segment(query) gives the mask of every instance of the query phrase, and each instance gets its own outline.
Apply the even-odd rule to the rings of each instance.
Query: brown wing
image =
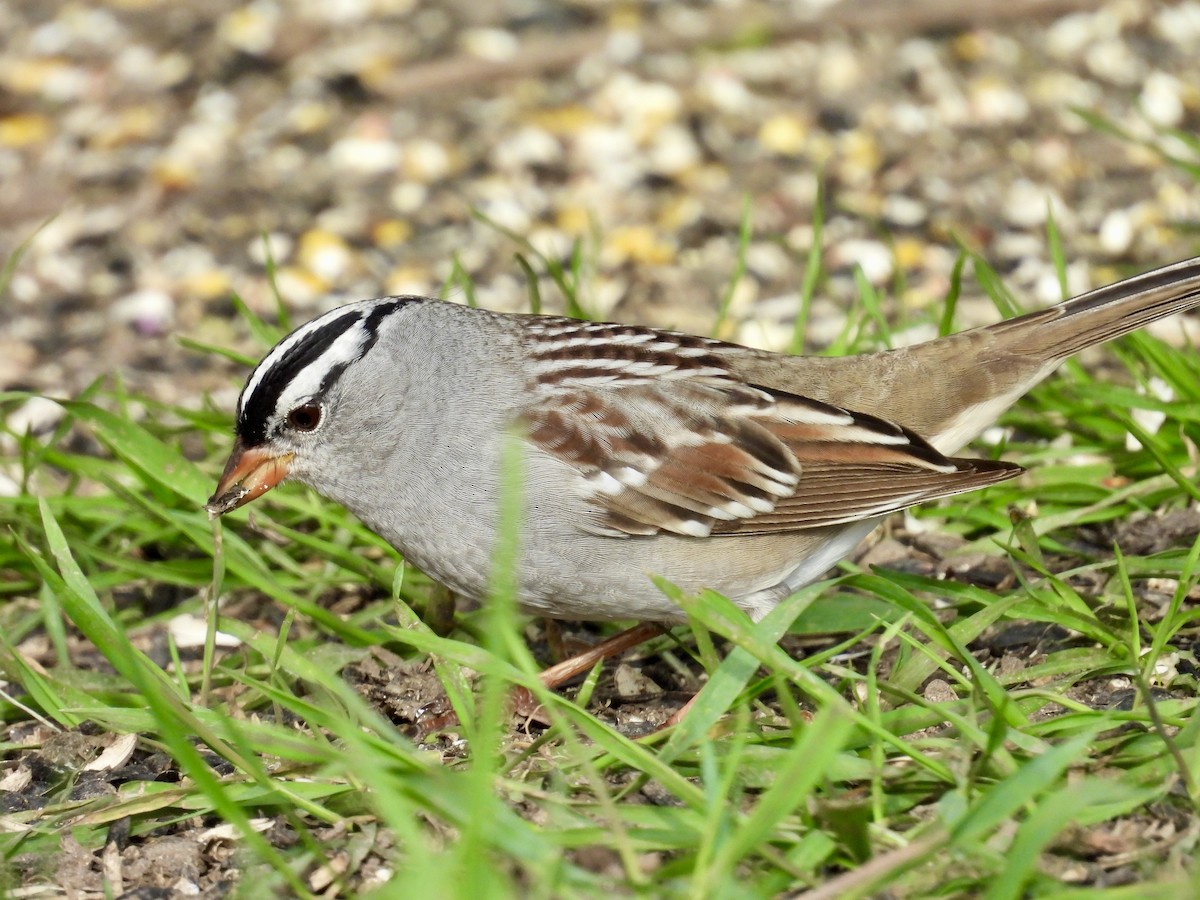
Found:
[[[589,377],[543,378],[543,397],[523,415],[529,439],[543,451],[559,456],[580,471],[579,489],[596,511],[587,530],[614,536],[645,535],[666,532],[693,536],[797,530],[860,520],[1013,478],[1023,470],[1009,463],[944,457],[914,433],[877,417],[859,414],[792,394],[741,383],[710,366],[702,370],[655,372],[656,377],[620,377],[591,368]]]

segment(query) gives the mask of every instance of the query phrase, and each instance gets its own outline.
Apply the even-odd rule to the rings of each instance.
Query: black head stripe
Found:
[[[264,442],[269,418],[274,414],[281,395],[298,373],[309,366],[323,354],[332,342],[361,320],[361,312],[353,310],[326,323],[303,337],[285,355],[269,367],[249,396],[243,395],[239,408],[238,431],[249,447]]]
[[[378,332],[380,325],[384,319],[408,303],[421,299],[414,297],[394,297],[385,302],[381,302],[372,309],[363,324],[364,329],[369,333],[368,341],[363,348],[364,354],[372,347],[378,338]]]
[[[379,341],[379,329],[388,316],[417,297],[397,297],[368,304],[356,304],[330,314],[329,321],[302,325],[285,338],[263,360],[247,382],[238,403],[237,431],[249,447],[260,444],[266,439],[271,420],[277,414],[280,399],[296,379],[311,366],[315,365],[336,341],[353,328],[362,334],[354,359],[359,359]],[[330,365],[313,396],[322,395],[337,383],[352,360],[343,359]]]

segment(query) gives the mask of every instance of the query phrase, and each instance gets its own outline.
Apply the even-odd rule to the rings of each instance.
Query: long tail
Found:
[[[1119,337],[1158,319],[1200,306],[1200,261],[1198,257],[1151,271],[1081,295],[1054,307],[899,350],[853,357],[804,359],[793,364],[780,386],[850,409],[879,416],[911,428],[943,453],[953,454],[989,426],[1009,406],[1072,355],[1088,347]],[[759,376],[758,371],[747,371],[749,377]]]
[[[1117,338],[1159,319],[1188,310],[1200,304],[1200,256],[1129,278],[1117,283],[1093,290],[1048,309],[1028,314],[984,328],[985,332],[995,337],[997,350],[1032,354],[1061,361],[1090,346]]]

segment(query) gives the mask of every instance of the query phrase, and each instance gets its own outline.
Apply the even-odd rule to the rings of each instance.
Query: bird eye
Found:
[[[303,432],[310,432],[316,429],[320,424],[322,416],[322,409],[320,405],[313,403],[306,403],[291,410],[287,416],[287,422],[293,429]]]

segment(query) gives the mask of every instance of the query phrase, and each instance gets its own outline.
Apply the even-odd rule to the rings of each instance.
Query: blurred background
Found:
[[[861,2],[727,0],[713,3],[369,0],[210,2],[0,0],[0,254],[24,250],[0,301],[0,387],[73,394],[102,372],[119,371],[134,390],[168,403],[199,403],[205,390],[230,409],[244,369],[179,346],[178,335],[254,353],[256,346],[230,300],[234,291],[265,316],[276,308],[267,275],[269,245],[282,298],[295,322],[351,298],[410,292],[464,299],[466,275],[480,304],[501,309],[528,308],[528,288],[516,252],[535,262],[548,309],[562,301],[531,250],[565,262],[577,246],[584,274],[582,298],[591,315],[710,332],[741,255],[747,270],[733,292],[721,336],[777,349],[787,346],[812,238],[820,172],[824,185],[824,280],[812,313],[810,347],[832,339],[855,292],[854,269],[905,307],[924,307],[944,299],[960,242],[983,253],[1027,304],[1060,298],[1045,233],[1048,208],[1061,232],[1072,291],[1196,252],[1200,167],[1200,2],[1046,0]],[[968,278],[959,322],[991,320],[996,312]],[[748,219],[753,231],[740,251],[739,228]]]

